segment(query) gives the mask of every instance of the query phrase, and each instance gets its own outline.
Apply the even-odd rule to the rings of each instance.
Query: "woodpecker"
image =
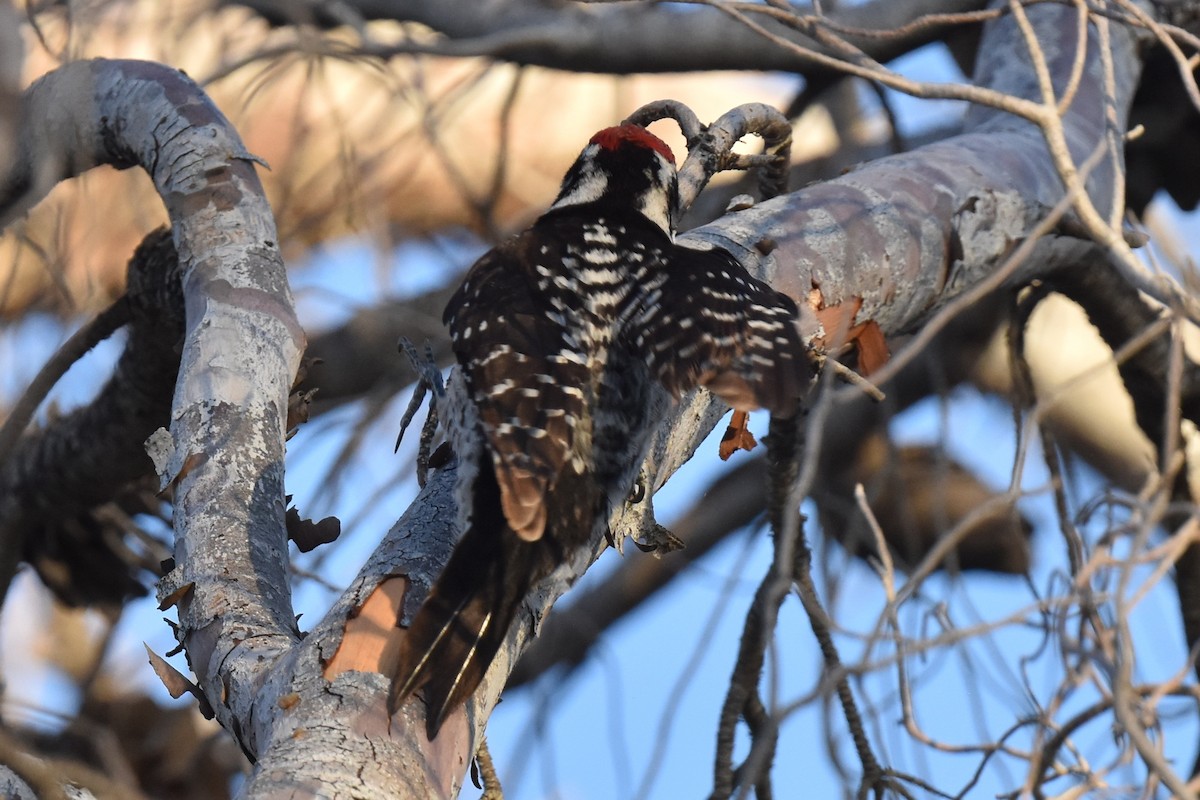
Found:
[[[674,241],[679,202],[674,156],[666,144],[639,125],[627,124],[598,131],[569,169],[554,204],[532,226],[479,258],[450,300],[444,314],[459,366],[448,383],[446,419],[458,462],[457,491],[463,535],[404,638],[387,705],[391,715],[412,692],[422,689],[427,706],[427,735],[433,740],[447,715],[465,701],[479,685],[530,589],[607,530],[613,510],[628,497],[660,415],[651,412],[657,395],[674,397],[704,384],[737,409],[765,407],[778,414],[793,414],[811,378],[797,304],[754,277],[727,251],[683,246]]]

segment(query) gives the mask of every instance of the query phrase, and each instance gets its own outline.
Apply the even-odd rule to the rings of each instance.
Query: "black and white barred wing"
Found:
[[[444,318],[490,447],[503,512],[509,525],[523,540],[538,540],[545,530],[546,514],[544,498],[564,469],[571,467],[577,422],[585,416],[583,388],[588,385],[588,368],[568,343],[568,332],[537,303],[536,278],[529,273],[527,233],[488,253],[473,266],[466,280],[449,302]]]
[[[731,254],[718,248],[701,250],[677,246],[664,253],[661,269],[647,281],[623,332],[646,357],[652,371],[665,388],[677,397],[701,384],[741,411],[763,408],[784,415],[792,414],[806,391],[812,373],[801,333],[799,308],[792,299],[751,276]]]

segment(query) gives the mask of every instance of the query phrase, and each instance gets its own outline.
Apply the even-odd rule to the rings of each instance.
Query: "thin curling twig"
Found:
[[[21,397],[0,429],[0,464],[5,461],[15,444],[27,427],[37,409],[53,387],[69,368],[100,342],[106,339],[130,321],[131,314],[127,296],[123,295],[111,305],[73,334],[40,370]]]
[[[792,128],[788,119],[775,108],[761,104],[746,104],[729,111],[710,126],[710,132],[732,126],[729,147],[744,135],[755,134],[764,140],[764,152],[760,155],[742,156],[726,153],[733,163],[723,169],[738,169],[761,168],[759,179],[759,188],[764,200],[786,193],[788,169],[792,139]]]
[[[680,210],[686,212],[716,172],[733,169],[737,170],[760,169],[760,191],[764,200],[786,193],[791,141],[791,126],[787,118],[775,108],[761,103],[744,104],[727,112],[711,125],[704,126],[691,109],[676,100],[659,100],[644,105],[628,116],[624,122],[643,125],[669,118],[677,122],[687,142],[688,156],[679,170]],[[764,141],[764,153],[756,155],[741,155],[732,153],[732,147],[739,139],[749,134],[759,135]]]
[[[689,141],[689,155],[679,171],[680,200],[682,209],[688,208],[716,172],[732,169],[764,168],[760,188],[765,198],[785,193],[787,164],[790,157],[791,127],[785,116],[775,108],[761,103],[752,103],[739,106],[727,112],[705,130],[705,134],[693,144]],[[731,150],[738,140],[750,133],[762,137],[766,147],[764,154],[747,156],[735,154]]]
[[[645,126],[660,120],[670,118],[677,122],[690,150],[705,133],[706,129],[694,112],[687,105],[675,100],[665,99],[648,103],[638,108],[623,121],[627,124],[635,124]]]

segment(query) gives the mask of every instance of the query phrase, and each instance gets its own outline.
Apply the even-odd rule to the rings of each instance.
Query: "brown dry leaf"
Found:
[[[288,508],[285,519],[288,536],[297,546],[301,552],[306,553],[321,545],[334,541],[340,534],[340,520],[336,517],[326,517],[315,523],[310,519],[301,518],[298,511],[294,508]]]
[[[752,451],[757,445],[757,441],[752,433],[748,428],[748,412],[735,410],[719,445],[719,455],[722,461],[727,460],[738,450]]]
[[[73,730],[88,741],[79,743],[84,753],[95,752],[89,759],[108,766],[110,776],[129,775],[125,785],[139,787],[141,792],[121,792],[115,784],[110,791],[96,795],[103,798],[169,798],[173,800],[229,800],[232,778],[244,772],[245,758],[232,737],[220,735],[217,723],[202,723],[197,718],[196,709],[183,705],[162,706],[142,693],[127,693],[128,679],[112,671],[101,675],[99,694],[95,685],[87,691],[77,723],[67,727],[65,734]]]
[[[846,344],[855,344],[858,354],[858,371],[866,377],[878,370],[891,358],[883,332],[875,320],[856,321],[863,302],[861,297],[852,297],[847,301],[834,305],[822,307],[823,299],[819,289],[815,286],[809,295],[809,302],[825,330],[824,345],[827,350],[835,350]]]
[[[299,427],[310,419],[310,410],[312,399],[319,389],[314,388],[306,391],[294,391],[289,395],[286,425],[289,440]]]
[[[144,643],[145,648],[152,668],[163,684],[172,698],[177,699],[185,694],[190,693],[199,697],[198,688],[186,677]]]
[[[198,468],[207,462],[209,454],[201,452],[196,452],[191,454],[185,459],[179,472],[174,478],[173,485],[177,486],[191,471]]]
[[[312,368],[323,363],[323,359],[316,357],[312,357],[305,355],[302,358],[291,388],[294,392],[303,384]]]
[[[869,320],[856,328],[857,333],[855,338],[858,348],[858,371],[865,376],[869,376],[881,368],[888,362],[890,355],[885,338],[879,325],[875,320]]]
[[[849,343],[855,338],[856,316],[862,305],[862,298],[854,297],[847,301],[833,305],[814,308],[815,313],[825,331],[825,345],[827,349],[834,349],[845,343]]]
[[[195,586],[194,582],[188,582],[164,598],[158,606],[158,610],[165,611],[173,607],[194,590]]]
[[[849,453],[825,476],[829,479],[817,500],[823,525],[859,555],[878,557],[875,539],[855,497],[856,486],[863,485],[871,511],[882,526],[882,533],[897,565],[906,569],[921,563],[950,529],[965,525],[964,535],[938,569],[979,570],[1020,575],[1029,569],[1031,525],[1014,505],[1005,502],[976,475],[935,446],[895,445],[882,430],[871,433],[859,444],[856,453]]]

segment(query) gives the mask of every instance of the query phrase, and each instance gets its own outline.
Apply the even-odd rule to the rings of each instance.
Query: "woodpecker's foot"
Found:
[[[634,545],[644,552],[651,553],[660,556],[681,549],[685,546],[682,540],[661,524],[655,523],[650,533],[640,540],[634,538]]]

